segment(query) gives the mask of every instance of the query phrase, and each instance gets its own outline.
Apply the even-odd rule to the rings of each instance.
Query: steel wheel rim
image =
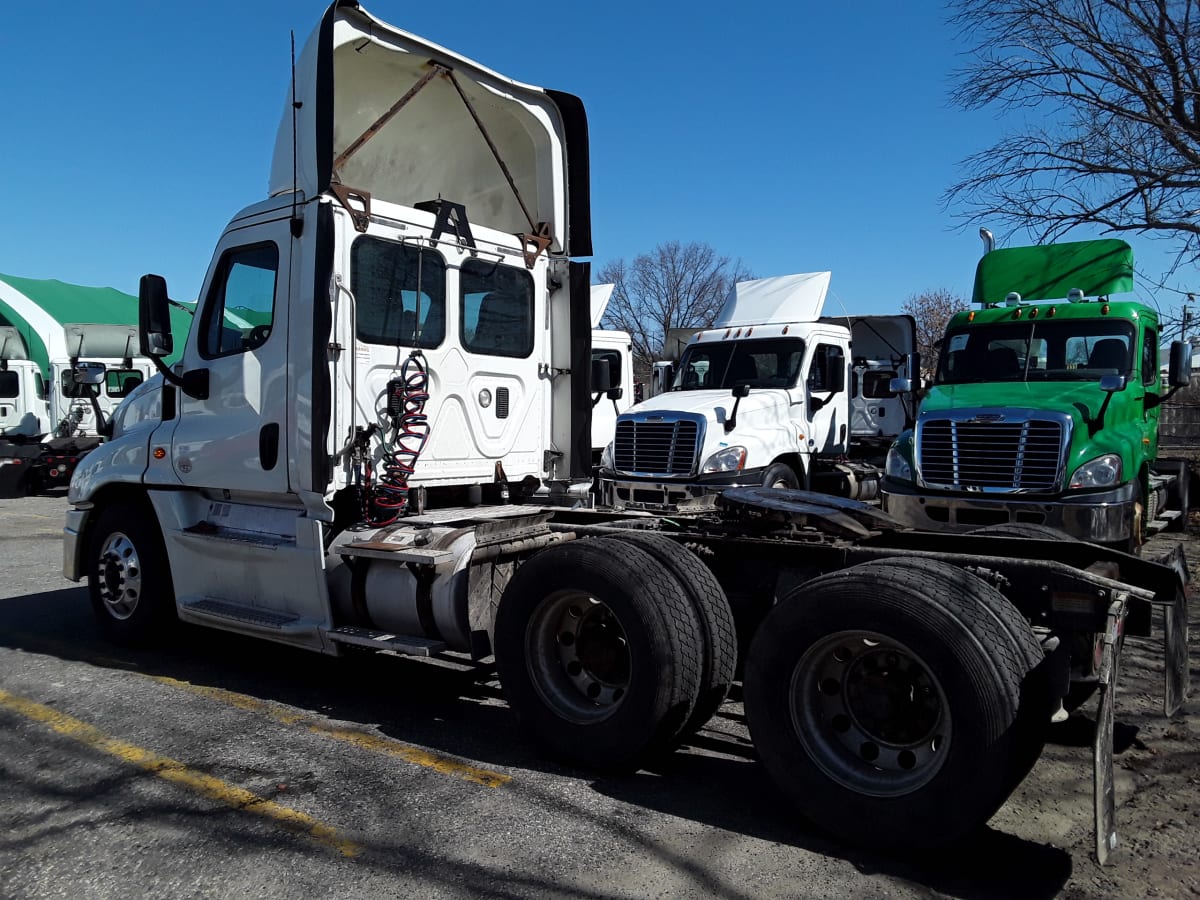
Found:
[[[101,549],[97,563],[97,580],[100,597],[107,612],[117,620],[126,620],[134,614],[141,596],[142,584],[142,569],[136,546],[129,537],[120,532],[112,532],[105,541]]]
[[[927,784],[944,765],[952,740],[952,722],[945,693],[938,679],[920,657],[903,644],[878,633],[854,630],[827,635],[808,649],[797,664],[792,674],[790,696],[792,722],[798,737],[813,762],[834,781],[858,793],[878,797],[902,796]]]
[[[609,606],[586,593],[575,591],[559,591],[544,598],[530,618],[526,632],[526,661],[533,685],[544,702],[560,717],[577,724],[589,724],[601,721],[614,714],[628,694],[632,665],[625,630]]]

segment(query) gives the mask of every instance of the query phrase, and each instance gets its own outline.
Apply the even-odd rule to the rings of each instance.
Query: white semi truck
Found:
[[[598,464],[603,451],[613,438],[617,417],[635,402],[631,337],[628,332],[599,328],[614,289],[612,284],[591,286],[591,316],[593,329],[591,333],[591,357],[593,364],[602,363],[608,369],[605,381],[610,387],[608,391],[596,393],[593,399],[591,427],[592,464]]]
[[[911,423],[915,399],[891,390],[892,379],[907,378],[914,369],[915,325],[910,315],[821,317],[831,273],[819,272],[747,281],[735,285],[713,327],[693,334],[675,367],[672,386],[617,418],[615,438],[600,462],[601,503],[618,508],[670,510],[711,502],[713,495],[733,486],[802,487],[862,500],[875,498],[888,446]]]
[[[87,583],[98,625],[107,636],[125,642],[163,642],[175,618],[334,655],[354,648],[495,662],[507,700],[525,731],[556,755],[584,765],[634,768],[699,730],[723,702],[743,654],[745,709],[756,748],[789,802],[824,829],[860,843],[927,846],[954,840],[987,820],[1037,759],[1070,670],[1068,631],[1108,634],[1097,739],[1098,853],[1112,848],[1111,717],[1119,633],[1149,633],[1156,607],[1168,622],[1168,709],[1176,710],[1187,687],[1185,577],[1180,555],[1156,562],[1081,543],[909,532],[866,505],[799,492],[736,489],[703,515],[662,517],[521,502],[541,488],[588,477],[592,397],[612,387],[592,367],[589,269],[572,256],[590,256],[587,124],[582,103],[571,95],[524,85],[372,17],[356,3],[338,0],[304,47],[280,128],[268,198],[235,215],[215,249],[181,361],[137,390],[116,413],[112,439],[84,459],[70,485],[63,572]],[[142,346],[155,359],[171,351],[166,285],[159,276],[142,279]]]
[[[48,487],[67,485],[78,459],[100,443],[117,405],[154,370],[149,360],[139,354],[136,298],[113,289],[79,286],[55,280],[42,280],[0,275],[0,493],[9,495],[35,492]]]

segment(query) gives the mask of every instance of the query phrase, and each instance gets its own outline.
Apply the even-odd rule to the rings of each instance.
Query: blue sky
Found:
[[[967,297],[981,245],[974,227],[962,231],[939,200],[966,155],[989,145],[1009,125],[990,112],[964,113],[948,106],[949,72],[963,64],[965,47],[936,2],[628,3],[539,5],[503,3],[418,4],[376,0],[365,5],[377,17],[435,41],[516,79],[577,94],[587,106],[591,133],[594,269],[614,258],[630,259],[666,240],[704,241],[761,276],[832,269],[831,312],[892,313],[912,294],[939,287]],[[217,237],[236,210],[264,196],[271,154],[289,75],[289,28],[301,47],[326,7],[318,0],[214,0],[189,5],[132,0],[119,4],[69,1],[7,5],[0,37],[1,170],[6,176],[7,211],[0,219],[0,273],[136,290],[142,272],[163,273],[177,299],[196,297]],[[1160,242],[1132,237],[1141,270],[1157,275],[1169,260]],[[1178,294],[1158,292],[1164,311],[1178,304]],[[1194,290],[1190,269],[1170,285]]]

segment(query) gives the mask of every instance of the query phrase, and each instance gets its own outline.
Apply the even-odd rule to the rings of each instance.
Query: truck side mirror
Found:
[[[610,389],[607,392],[607,398],[615,401],[623,398],[623,388],[618,386]]]
[[[1173,341],[1171,345],[1168,377],[1169,387],[1187,387],[1190,382],[1192,348],[1189,343],[1182,341]]]
[[[740,399],[749,395],[750,391],[750,385],[747,383],[740,383],[732,386],[732,396],[735,398]]]
[[[913,388],[913,382],[911,378],[905,377],[895,377],[890,380],[889,385],[889,391],[894,394],[902,394],[912,392]]]
[[[920,385],[921,361],[921,354],[918,352],[913,352],[906,355],[905,362],[907,376],[911,383]]]
[[[1102,376],[1098,385],[1102,391],[1109,394],[1126,389],[1126,377],[1123,375],[1115,375],[1111,374]]]
[[[595,394],[604,393],[612,389],[612,386],[609,360],[605,359],[593,359],[591,363],[591,393]]]
[[[99,362],[81,362],[75,364],[72,369],[72,379],[75,384],[96,385],[104,383],[106,374],[106,366]]]
[[[173,339],[171,331],[167,287],[165,279],[160,275],[146,274],[139,281],[139,335],[141,354],[151,358],[160,358],[170,355],[173,350]]]
[[[833,393],[837,393],[845,390],[846,381],[845,377],[846,373],[844,357],[838,354],[830,353],[825,359],[824,390]]]

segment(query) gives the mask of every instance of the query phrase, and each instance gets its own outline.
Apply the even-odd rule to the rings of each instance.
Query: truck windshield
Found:
[[[754,388],[790,388],[796,384],[804,353],[804,341],[799,338],[773,338],[704,344],[692,344],[685,352],[680,362],[672,390],[729,389],[738,384],[747,384]]]
[[[1057,321],[1010,322],[962,328],[948,333],[943,343],[935,384],[953,384],[1004,381],[1098,381],[1104,374],[1130,375],[1135,335],[1132,325],[1123,321],[1066,319]]]

